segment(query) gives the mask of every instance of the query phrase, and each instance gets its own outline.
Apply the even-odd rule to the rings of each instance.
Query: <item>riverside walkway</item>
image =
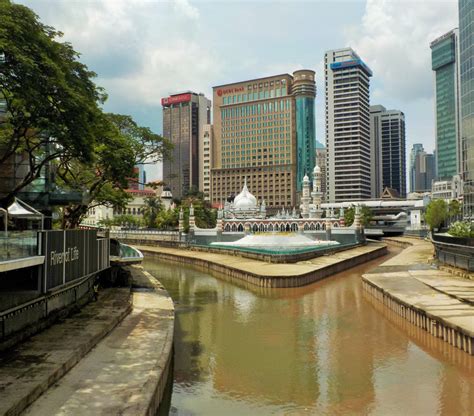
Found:
[[[413,238],[401,237],[394,239],[395,242],[406,247],[403,251],[380,266],[363,276],[365,290],[398,314],[417,326],[442,339],[452,345],[474,356],[474,281],[457,277],[447,272],[439,270],[431,263],[433,255],[433,246],[431,242]]]
[[[158,407],[166,382],[171,358],[174,323],[174,308],[172,300],[164,289],[154,278],[139,267],[128,267],[133,277],[133,289],[109,289],[100,292],[98,302],[89,304],[79,313],[35,336],[0,361],[0,415],[11,415],[21,414],[45,416],[58,415],[137,415],[154,414]]]
[[[299,287],[316,281],[386,254],[386,244],[372,242],[365,245],[295,263],[271,263],[260,260],[246,258],[234,255],[211,252],[154,246],[134,246],[147,256],[193,265],[208,270],[216,271],[230,280],[236,279],[262,287],[278,288],[283,287]]]

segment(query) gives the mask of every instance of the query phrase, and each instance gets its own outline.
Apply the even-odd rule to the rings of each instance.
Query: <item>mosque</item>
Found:
[[[296,208],[279,210],[275,216],[267,216],[265,200],[258,202],[256,198],[249,190],[245,181],[242,191],[236,196],[232,202],[227,202],[218,209],[217,224],[214,229],[201,229],[196,226],[194,218],[194,210],[191,205],[189,222],[190,232],[196,236],[216,234],[220,235],[274,232],[294,232],[313,233],[319,231],[344,228],[348,230],[344,225],[344,209],[340,209],[337,216],[333,210],[326,210],[324,217],[321,205],[323,195],[321,191],[321,169],[316,165],[313,171],[313,182],[312,191],[309,177],[304,175],[301,202],[298,212]],[[351,229],[361,229],[358,210],[356,206],[356,217]],[[184,231],[184,214],[180,212],[180,231]]]

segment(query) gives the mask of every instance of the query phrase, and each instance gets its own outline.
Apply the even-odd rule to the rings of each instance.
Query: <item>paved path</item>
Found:
[[[0,415],[14,415],[20,412],[66,373],[129,313],[131,309],[129,301],[130,289],[106,289],[101,291],[97,302],[93,302],[84,307],[80,312],[36,335],[8,352],[3,354],[0,360]]]
[[[172,349],[174,320],[174,308],[172,300],[162,286],[149,274],[136,267],[130,267],[134,280],[134,287],[142,287],[133,293],[133,311],[76,366],[56,384],[27,409],[26,415],[42,416],[59,415],[136,415],[155,414],[166,382]]]
[[[187,250],[155,246],[134,246],[143,252],[150,252],[170,254],[176,256],[191,258],[198,258],[205,261],[221,265],[228,268],[234,269],[262,277],[291,277],[303,275],[326,268],[340,262],[354,258],[358,256],[378,250],[386,245],[379,243],[369,243],[369,244],[338,252],[308,260],[295,263],[271,263],[232,255],[216,253]]]
[[[433,252],[433,246],[431,242],[423,240],[403,237],[398,239],[402,242],[411,242],[412,244],[397,255],[362,277],[369,285],[402,305],[407,306],[431,319],[472,338],[474,337],[474,281],[455,277],[451,274],[437,269],[431,263]],[[384,301],[390,302],[384,295]],[[427,325],[425,322],[419,325]]]

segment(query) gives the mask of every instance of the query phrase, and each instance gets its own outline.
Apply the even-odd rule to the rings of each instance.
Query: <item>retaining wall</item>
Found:
[[[252,284],[260,287],[271,288],[283,288],[298,287],[310,284],[329,276],[343,271],[379,257],[387,253],[387,246],[379,246],[370,251],[357,256],[342,260],[304,274],[291,276],[284,275],[278,276],[264,276],[259,274],[246,271],[229,266],[203,259],[171,253],[141,249],[145,256],[196,266],[204,270],[217,272],[231,282],[235,280]]]
[[[363,284],[364,289],[371,295],[391,310],[414,325],[428,332],[432,335],[443,340],[448,343],[474,356],[474,336],[467,334],[460,328],[454,328],[444,322],[438,317],[432,315],[427,312],[412,305],[408,304],[393,296],[385,290],[364,279]]]

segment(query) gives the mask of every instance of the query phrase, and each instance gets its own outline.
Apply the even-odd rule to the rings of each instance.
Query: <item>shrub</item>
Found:
[[[474,223],[465,221],[456,221],[458,222],[453,223],[449,229],[448,233],[453,236],[457,237],[474,238]]]

